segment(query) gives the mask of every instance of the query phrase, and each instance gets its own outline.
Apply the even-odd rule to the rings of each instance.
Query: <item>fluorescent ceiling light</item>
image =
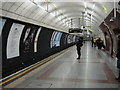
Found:
[[[86,1],[84,2],[85,8],[87,8],[87,4]]]
[[[95,3],[94,2],[92,10],[93,9],[95,8]]]
[[[46,11],[45,8],[44,9],[41,5],[37,4],[38,7]]]
[[[94,12],[93,10],[91,13],[91,17],[94,13]]]
[[[49,13],[53,16],[56,16],[52,13]]]
[[[87,9],[85,12],[85,15],[87,15]]]

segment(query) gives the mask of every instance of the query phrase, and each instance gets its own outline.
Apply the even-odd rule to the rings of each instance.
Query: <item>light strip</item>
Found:
[[[94,10],[96,4],[94,3],[92,8],[91,17],[91,21],[92,21]]]
[[[95,8],[95,3],[94,2],[92,10],[93,9]]]
[[[86,9],[85,14],[87,17],[87,13],[88,13]]]
[[[87,2],[86,1],[84,2],[85,8],[87,8]]]
[[[94,12],[93,10],[91,13],[91,16],[93,16]]]
[[[41,5],[37,4],[36,4],[38,7],[46,11],[45,8],[44,9]]]

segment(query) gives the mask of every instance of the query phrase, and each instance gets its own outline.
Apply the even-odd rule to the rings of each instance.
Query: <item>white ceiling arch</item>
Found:
[[[52,0],[9,0],[4,0],[2,3],[2,8],[1,6],[2,14],[0,15],[8,17],[12,17],[12,18],[20,20],[20,19],[23,21],[27,21],[32,23],[32,21],[37,24],[40,25],[46,26],[57,29],[62,31],[67,32],[67,31],[70,27],[70,23],[71,23],[70,19],[79,18],[84,18],[84,22],[82,23],[86,23],[88,25],[92,24],[92,26],[96,29],[98,29],[101,22],[103,22],[105,18],[111,11],[114,7],[114,5],[113,1],[109,2],[101,1],[99,0],[96,2],[92,0],[74,0],[76,1],[68,0],[56,0],[58,1]],[[73,22],[75,26],[78,26],[79,21],[75,21]],[[84,12],[84,15],[81,14]],[[14,16],[14,17],[12,16],[13,14]],[[92,17],[92,21],[91,19]],[[117,8],[117,5],[116,6]]]

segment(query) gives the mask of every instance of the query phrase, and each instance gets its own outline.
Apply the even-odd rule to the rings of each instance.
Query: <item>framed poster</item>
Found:
[[[77,42],[77,39],[75,35],[74,38],[74,42]]]
[[[74,42],[74,35],[71,36],[71,41]]]
[[[21,49],[22,53],[22,54],[27,53],[35,52],[34,51],[34,47],[35,43],[34,45],[35,42],[34,41],[36,34],[37,29],[38,30],[36,27],[32,26],[33,27],[29,26],[31,27],[28,26],[25,31],[23,38],[22,45],[22,51]]]
[[[65,36],[64,45],[68,44],[67,43],[67,39],[68,35],[66,33]]]
[[[51,42],[51,49],[52,47],[56,47],[60,46],[60,41],[62,34],[62,32],[60,32],[54,31],[52,35]]]
[[[34,43],[34,52],[37,52],[37,50],[38,38],[40,34],[40,32],[42,28],[41,26],[37,32]]]
[[[68,35],[67,39],[67,43],[70,44],[72,42],[71,39],[71,35]]]
[[[20,40],[23,29],[25,25],[24,25],[17,23],[13,23],[8,36],[7,43],[7,59],[19,56],[19,50]]]
[[[6,21],[6,19],[2,19],[0,16],[0,35],[1,37],[1,33],[4,25]]]

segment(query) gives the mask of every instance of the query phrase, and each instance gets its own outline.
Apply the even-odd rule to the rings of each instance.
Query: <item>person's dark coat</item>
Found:
[[[118,42],[118,49],[116,57],[120,59],[120,39]]]
[[[80,50],[83,45],[83,41],[81,40],[79,40],[76,45],[77,46],[77,50]]]
[[[97,42],[98,49],[101,49],[102,47],[105,48],[103,41],[100,39],[98,39]]]

